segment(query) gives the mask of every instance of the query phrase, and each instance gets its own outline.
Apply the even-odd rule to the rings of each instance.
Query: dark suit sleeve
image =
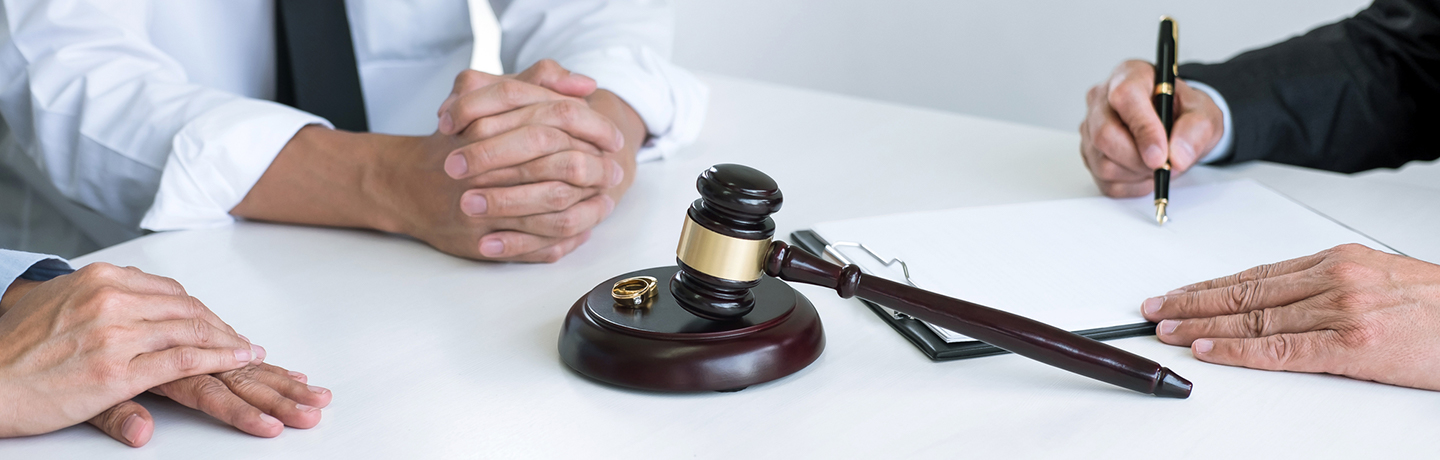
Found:
[[[1440,157],[1440,79],[1440,1],[1407,0],[1379,0],[1352,18],[1319,28],[1273,46],[1247,52],[1223,63],[1210,65],[1190,64],[1180,67],[1180,77],[1210,84],[1222,94],[1231,109],[1234,143],[1229,162],[1263,160],[1342,172],[1353,172],[1382,167],[1397,167],[1411,160],[1428,160]]]

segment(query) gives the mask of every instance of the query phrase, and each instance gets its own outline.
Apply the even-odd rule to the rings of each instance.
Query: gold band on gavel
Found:
[[[677,257],[688,266],[713,277],[736,281],[752,281],[760,279],[763,259],[768,251],[771,239],[751,240],[722,235],[700,225],[686,215],[685,221],[677,250]]]

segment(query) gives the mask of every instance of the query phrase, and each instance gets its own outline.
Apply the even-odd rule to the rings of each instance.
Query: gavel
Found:
[[[772,241],[776,226],[770,216],[780,209],[784,198],[774,180],[760,171],[741,165],[721,164],[704,171],[696,181],[701,197],[689,206],[677,250],[677,267],[667,284],[674,303],[694,317],[709,321],[711,329],[737,331],[739,339],[745,339],[743,332],[758,328],[746,320],[762,304],[783,301],[784,294],[769,294],[759,299],[753,292],[769,277],[833,289],[843,298],[858,297],[1055,367],[1131,390],[1162,397],[1188,398],[1193,384],[1158,363],[1120,349],[1029,318],[869,275],[854,265],[837,265],[780,241]],[[567,357],[566,337],[562,334],[562,355],[576,370],[587,371]],[[751,361],[783,363],[762,357]],[[681,372],[705,372],[702,366]],[[673,301],[662,295],[660,305]],[[689,340],[682,336],[672,336],[674,340]],[[765,328],[753,333],[763,337]]]

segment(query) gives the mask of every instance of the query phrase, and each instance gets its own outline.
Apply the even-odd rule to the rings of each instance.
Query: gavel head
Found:
[[[762,262],[768,251],[776,226],[769,216],[780,209],[784,198],[774,179],[755,169],[735,164],[721,164],[704,171],[696,181],[701,198],[693,202],[688,211],[677,250],[678,273],[670,280],[671,291],[679,304],[694,315],[717,321],[736,319],[748,313],[754,308],[755,300],[749,289],[758,285],[762,272]]]

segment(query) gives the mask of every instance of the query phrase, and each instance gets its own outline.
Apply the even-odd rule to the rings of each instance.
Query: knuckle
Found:
[[[496,84],[496,89],[499,99],[506,104],[512,106],[522,105],[526,101],[526,97],[528,93],[528,87],[524,83],[507,79]]]
[[[1326,275],[1332,279],[1339,282],[1343,285],[1350,285],[1358,283],[1371,277],[1374,270],[1364,264],[1350,260],[1342,260],[1329,264],[1325,271]]]
[[[561,162],[559,166],[561,168],[563,180],[566,182],[577,185],[586,185],[590,170],[587,164],[585,155],[579,152],[572,152],[556,159]]]
[[[1225,295],[1226,305],[1232,313],[1242,312],[1249,307],[1255,298],[1255,292],[1257,288],[1257,283],[1253,281],[1246,281],[1227,287],[1224,291]]]
[[[130,331],[126,326],[110,325],[99,328],[94,332],[96,344],[99,349],[106,350],[115,349],[126,344],[130,335]]]
[[[562,133],[556,129],[544,126],[532,126],[527,129],[526,135],[529,145],[543,152],[553,152],[559,150],[564,141]]]
[[[1262,355],[1273,363],[1277,367],[1281,367],[1293,359],[1297,352],[1296,348],[1298,344],[1292,336],[1286,335],[1274,335],[1264,342],[1264,350]]]
[[[565,212],[557,216],[554,222],[554,231],[556,235],[563,236],[571,236],[583,231],[581,218],[572,212]]]
[[[223,403],[232,391],[223,383],[219,380],[214,378],[204,378],[200,379],[195,379],[192,390],[197,401],[204,411],[214,414],[223,413]]]
[[[1339,337],[1339,341],[1342,346],[1352,349],[1364,349],[1384,345],[1385,341],[1383,332],[1384,328],[1377,323],[1366,321],[1360,321],[1352,327],[1343,330]]]
[[[456,77],[454,81],[454,86],[457,88],[471,88],[478,85],[480,82],[480,72],[472,69],[467,69],[460,72]]]
[[[559,261],[565,254],[563,250],[558,244],[554,246],[551,246],[545,249],[543,255],[540,260],[544,263],[553,263]]]
[[[489,142],[479,142],[466,147],[462,154],[467,158],[467,162],[471,165],[471,171],[487,171],[493,168],[497,162],[500,155],[499,151]]]
[[[1108,161],[1099,161],[1097,165],[1091,169],[1095,177],[1110,182],[1121,181],[1127,178],[1128,172],[1114,162]]]
[[[213,331],[207,322],[199,319],[192,319],[187,320],[192,336],[197,346],[208,347],[215,339]]]
[[[202,364],[202,358],[198,349],[190,347],[176,348],[173,357],[173,367],[180,372],[188,374],[192,373],[200,368]]]
[[[538,70],[547,71],[553,71],[561,69],[561,67],[558,62],[553,59],[549,58],[545,58],[537,62],[535,66]]]
[[[102,314],[113,314],[122,311],[128,299],[129,294],[123,290],[114,286],[102,285],[91,291],[91,296],[86,304],[94,309],[94,312]]]
[[[1354,289],[1343,289],[1335,291],[1332,301],[1335,307],[1342,312],[1354,314],[1365,311],[1367,307],[1376,303],[1377,296],[1366,291]]]
[[[1250,311],[1244,314],[1242,320],[1243,330],[1240,332],[1248,334],[1249,337],[1263,337],[1271,334],[1273,327],[1270,322],[1273,318],[1268,309]]]
[[[554,102],[548,105],[549,116],[560,124],[568,126],[577,122],[586,108],[578,101],[566,99]]]
[[[1107,196],[1112,197],[1122,197],[1127,195],[1128,188],[1125,184],[1116,182],[1107,182],[1100,186],[1102,193]]]
[[[125,382],[129,380],[128,375],[128,365],[122,361],[110,361],[102,364],[91,369],[89,376],[97,382]]]
[[[568,208],[574,199],[575,189],[566,185],[558,183],[553,183],[544,198],[546,205],[555,210],[560,210]]]

